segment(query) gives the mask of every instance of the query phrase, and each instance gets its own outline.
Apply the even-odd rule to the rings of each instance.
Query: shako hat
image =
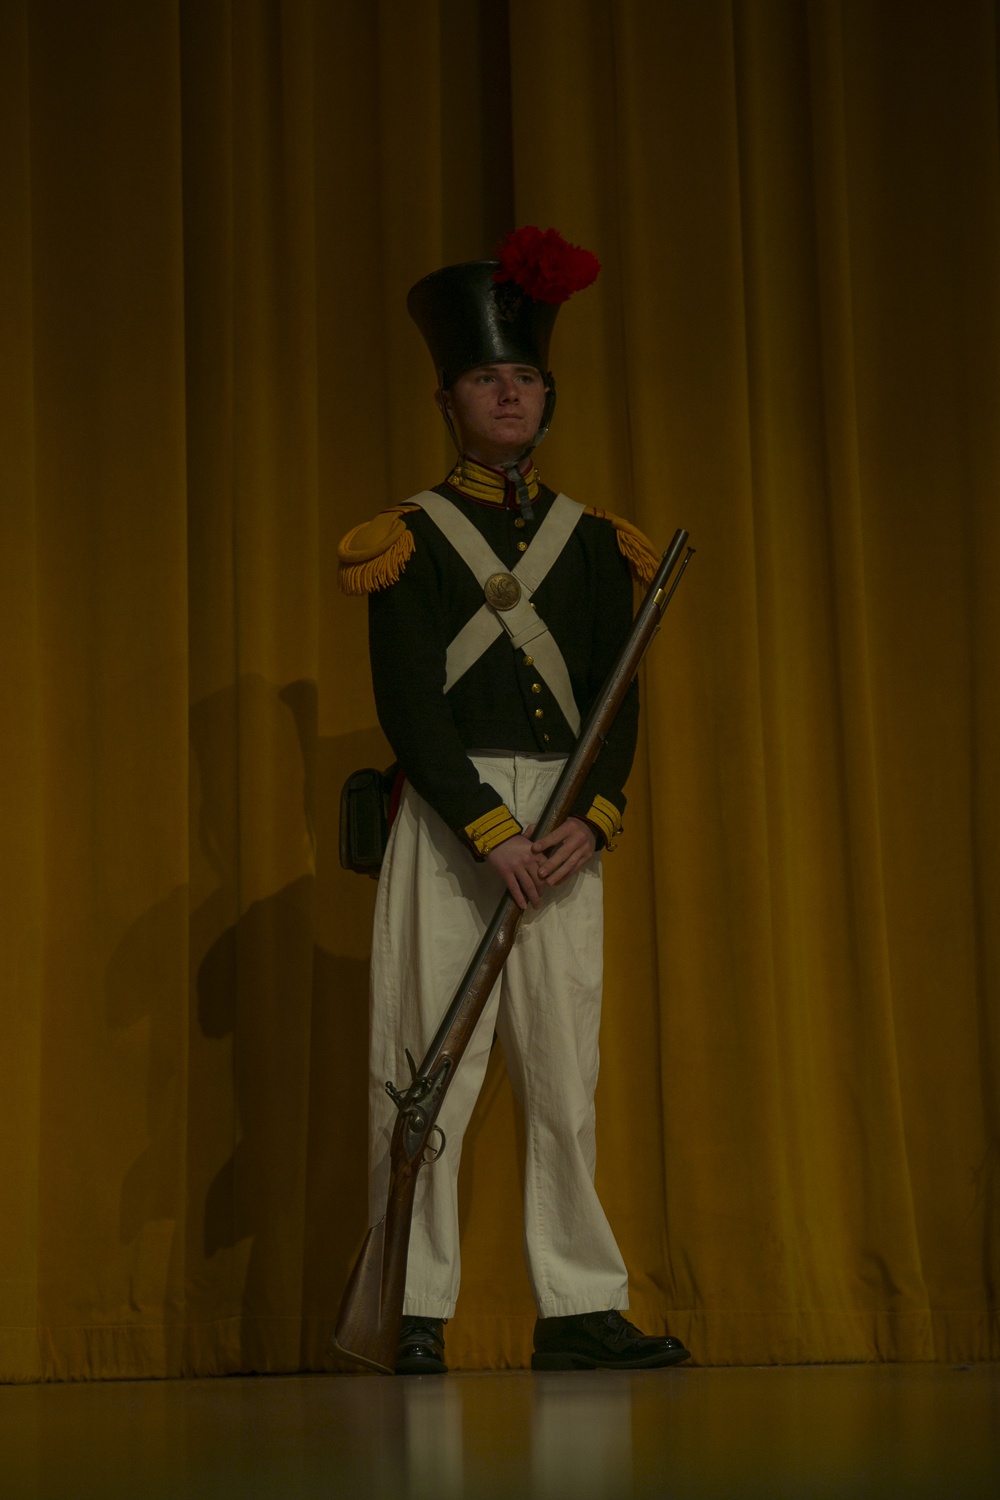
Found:
[[[559,305],[575,292],[593,283],[601,267],[593,253],[571,245],[556,231],[527,226],[508,234],[498,246],[498,259],[467,262],[447,266],[425,276],[410,289],[406,306],[428,345],[441,387],[447,389],[463,372],[481,365],[500,363],[527,364],[547,374],[549,344]]]

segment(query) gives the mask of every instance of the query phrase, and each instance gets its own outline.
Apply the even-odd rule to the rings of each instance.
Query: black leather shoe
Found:
[[[630,1370],[666,1367],[690,1358],[689,1352],[677,1338],[644,1335],[616,1309],[578,1315],[540,1319],[536,1321],[531,1366],[534,1371],[572,1370],[601,1368]]]
[[[397,1358],[395,1365],[395,1374],[447,1374],[447,1367],[444,1361],[443,1319],[434,1319],[416,1316],[404,1316],[402,1320]]]

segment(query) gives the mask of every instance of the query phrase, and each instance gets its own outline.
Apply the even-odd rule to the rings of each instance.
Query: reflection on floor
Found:
[[[7,1387],[0,1389],[0,1493],[7,1500],[259,1500],[385,1496],[400,1500],[451,1500],[515,1496],[551,1500],[618,1500],[618,1496],[703,1500],[728,1497],[879,1497],[959,1497],[963,1500],[1000,1497],[1000,1366],[866,1365],[737,1369],[679,1369],[635,1374],[506,1372],[400,1379],[348,1375]]]

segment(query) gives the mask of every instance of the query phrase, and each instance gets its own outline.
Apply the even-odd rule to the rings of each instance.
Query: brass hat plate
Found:
[[[511,573],[499,572],[489,577],[484,584],[484,593],[486,601],[494,610],[503,611],[511,609],[520,601],[522,589],[518,581]]]

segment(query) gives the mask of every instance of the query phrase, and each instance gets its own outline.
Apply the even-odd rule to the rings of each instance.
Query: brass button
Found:
[[[519,516],[515,519],[514,523],[515,527],[519,529],[523,529],[526,524],[524,518]]]
[[[540,708],[534,711],[534,716],[536,719],[540,719],[544,717],[544,711]]]
[[[543,737],[543,741],[548,743],[550,738],[548,734],[544,732]]]
[[[538,682],[534,682],[531,686],[531,691],[535,694],[540,694],[542,690],[542,685]]]
[[[521,552],[526,551],[528,544],[524,541],[519,541],[517,544],[517,549]]]
[[[534,660],[532,656],[526,654],[523,659],[523,666],[529,667],[534,664]]]

